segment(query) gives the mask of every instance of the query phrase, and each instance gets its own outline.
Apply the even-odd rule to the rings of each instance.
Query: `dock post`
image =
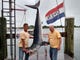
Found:
[[[65,30],[66,34],[65,41],[65,48],[64,53],[65,53],[73,58],[74,56],[74,18],[66,18],[65,21]]]
[[[39,59],[39,53],[37,49],[37,60]]]
[[[1,17],[0,18],[0,60],[5,60],[3,59],[7,58],[7,46],[6,33],[6,19]]]

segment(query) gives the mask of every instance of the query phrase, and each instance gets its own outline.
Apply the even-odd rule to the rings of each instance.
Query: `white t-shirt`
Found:
[[[25,48],[29,47],[28,46],[28,42],[30,35],[28,32],[22,31],[20,34],[19,46],[19,47],[23,47],[22,42],[23,41],[20,39],[24,39],[25,44]]]

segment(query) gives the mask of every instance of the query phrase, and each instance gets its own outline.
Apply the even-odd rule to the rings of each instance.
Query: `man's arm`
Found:
[[[24,39],[21,39],[22,43],[22,48],[25,48],[25,43]]]
[[[50,42],[49,33],[48,35],[48,42]]]
[[[58,50],[60,50],[62,40],[61,39],[61,35],[58,31],[57,35],[58,34],[59,45]]]
[[[34,38],[34,36],[30,35],[29,39],[30,38]]]
[[[22,48],[25,48],[25,36],[23,32],[20,33],[20,37],[22,44]]]
[[[62,39],[61,41],[61,37],[57,39],[59,39],[59,45],[58,50],[60,50]]]
[[[27,53],[28,50],[25,48],[25,43],[24,39],[20,39],[22,40],[22,47],[23,51]]]
[[[25,37],[23,32],[21,32],[20,35],[21,40],[22,44],[22,48],[24,52],[25,50]]]

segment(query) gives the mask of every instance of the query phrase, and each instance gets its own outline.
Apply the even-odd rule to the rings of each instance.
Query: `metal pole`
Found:
[[[39,58],[38,53],[38,49],[37,52],[37,60],[38,60],[38,56]]]
[[[15,8],[16,10],[15,3],[16,3],[15,0],[14,1],[14,28],[15,26],[14,31],[15,35],[14,42],[14,60],[16,60],[16,12]]]
[[[24,17],[26,23],[26,11],[24,11]]]
[[[65,0],[63,0],[64,4],[64,8],[65,16],[66,18],[66,11],[65,4]]]
[[[58,16],[59,18],[60,11],[58,9]],[[58,1],[56,0],[56,3],[58,7]],[[61,27],[62,25],[61,18],[60,19]],[[62,31],[63,31],[63,27],[62,27]]]
[[[13,47],[12,44],[13,46],[12,39],[12,8],[11,10],[12,4],[11,5],[12,1],[13,0],[9,0],[9,10],[10,18],[9,16],[10,22],[10,48],[11,56],[11,60],[13,60]]]
[[[3,17],[3,0],[2,0],[2,21],[5,18]],[[3,55],[2,55],[2,59],[4,59],[4,49],[2,48],[3,51],[2,51]],[[3,45],[5,45],[3,44],[2,47],[5,47]],[[3,38],[1,37],[1,38]],[[3,43],[3,42],[2,43]]]
[[[3,0],[2,1],[2,14],[1,12],[2,15],[2,19],[3,17]]]
[[[47,60],[47,46],[43,46],[45,47],[45,60]]]
[[[40,16],[39,15],[39,9],[37,8],[36,7],[37,13],[36,15]],[[38,55],[38,48],[37,50],[37,60],[38,60],[39,56]]]

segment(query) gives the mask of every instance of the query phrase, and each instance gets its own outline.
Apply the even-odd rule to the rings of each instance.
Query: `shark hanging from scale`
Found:
[[[41,24],[39,14],[39,9],[38,8],[40,4],[40,1],[37,1],[39,2],[34,5],[24,5],[33,9],[36,9],[37,10],[35,23],[34,32],[33,36],[34,36],[32,45],[30,45],[32,46],[28,48],[31,50],[34,50],[35,51],[39,49],[42,43],[42,37],[41,28]]]

